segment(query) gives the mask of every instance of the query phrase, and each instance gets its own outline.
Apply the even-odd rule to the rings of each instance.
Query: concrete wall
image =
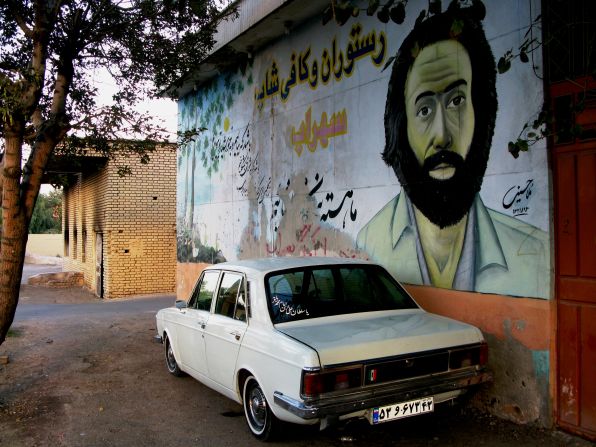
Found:
[[[423,22],[424,32],[415,27],[415,20],[428,5],[427,1],[409,1],[404,24],[384,23],[363,13],[340,27],[333,22],[323,26],[319,16],[256,53],[246,73],[224,73],[179,101],[179,121],[181,129],[207,128],[196,141],[179,150],[177,184],[178,259],[181,271],[188,272],[190,264],[266,256],[338,256],[371,259],[384,264],[399,280],[410,285],[424,307],[479,325],[492,346],[491,364],[498,378],[484,400],[496,413],[520,421],[550,422],[550,353],[552,278],[551,265],[550,190],[546,143],[541,141],[515,159],[508,151],[508,141],[516,141],[525,123],[536,118],[543,101],[540,53],[534,52],[528,65],[515,60],[510,71],[496,76],[495,62],[509,50],[517,52],[533,19],[540,11],[540,1],[510,0],[486,3],[486,16],[468,9],[456,16],[442,14]],[[422,162],[445,149],[460,155],[462,167],[449,171],[457,161],[437,161],[425,172]],[[438,46],[424,41],[443,26],[448,31],[447,46]],[[392,60],[404,42],[412,43],[400,53],[406,63],[402,82],[396,69],[401,59]],[[468,36],[480,20],[482,39]],[[406,95],[405,106],[399,105],[395,91]],[[396,129],[400,130],[395,147],[390,144]]]
[[[26,254],[31,254],[44,256],[61,257],[63,256],[63,238],[62,234],[29,234],[26,249]]]

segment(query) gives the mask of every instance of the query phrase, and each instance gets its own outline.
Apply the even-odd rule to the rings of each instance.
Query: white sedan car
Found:
[[[213,265],[203,271],[188,301],[178,301],[174,307],[160,310],[156,316],[158,334],[155,339],[164,344],[167,369],[174,375],[188,374],[208,386],[243,405],[246,420],[253,435],[262,440],[270,438],[282,421],[300,424],[319,424],[322,429],[334,422],[351,418],[366,418],[372,425],[432,411],[435,405],[455,399],[469,387],[492,379],[485,369],[488,348],[479,329],[470,325],[425,312],[383,267],[368,262],[338,258],[309,258],[285,257],[248,260]]]

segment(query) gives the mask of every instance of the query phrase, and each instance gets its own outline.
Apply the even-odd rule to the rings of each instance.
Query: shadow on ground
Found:
[[[0,366],[0,446],[22,447],[43,446],[261,446],[249,433],[240,406],[205,387],[190,377],[176,378],[168,374],[163,363],[162,346],[151,342],[155,332],[154,314],[159,308],[173,304],[174,296],[138,298],[134,300],[101,301],[82,289],[48,289],[43,287],[23,286],[19,308],[22,316],[14,325],[0,352],[9,356],[10,363]],[[438,408],[436,413],[375,427],[359,420],[321,431],[295,426],[287,427],[277,445],[308,446],[500,446],[538,445],[542,447],[565,446],[585,447],[592,444],[560,433],[509,423],[461,406]]]

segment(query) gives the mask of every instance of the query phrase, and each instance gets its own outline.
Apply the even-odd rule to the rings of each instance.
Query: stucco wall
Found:
[[[188,300],[193,289],[198,279],[204,268],[211,264],[203,263],[179,263],[177,267],[176,276],[176,297],[180,300]]]
[[[59,257],[63,256],[63,238],[62,234],[29,234],[27,243],[26,252],[28,254],[32,254],[46,256]]]
[[[411,2],[404,25],[386,24],[365,15],[354,18],[341,28],[332,22],[323,27],[318,18],[256,54],[245,74],[227,73],[179,101],[179,118],[182,129],[207,128],[195,141],[178,151],[178,257],[181,262],[206,261],[218,255],[228,260],[252,256],[321,255],[355,256],[384,262],[404,283],[439,284],[419,273],[421,260],[412,258],[415,247],[399,247],[398,226],[417,228],[421,223],[400,222],[409,209],[395,171],[379,156],[385,148],[385,107],[391,82],[391,67],[383,69],[397,51],[426,2]],[[516,62],[508,72],[496,77],[497,110],[490,153],[478,201],[467,215],[475,216],[475,228],[486,228],[496,234],[496,242],[477,237],[475,241],[485,251],[476,257],[467,279],[461,285],[455,281],[449,288],[527,297],[547,298],[551,297],[548,170],[544,140],[516,159],[508,153],[508,142],[516,139],[525,122],[536,116],[543,102],[542,83],[530,65]],[[527,1],[488,2],[486,16],[482,23],[495,61],[508,50],[519,46],[531,21]],[[478,123],[491,120],[480,95],[472,113]],[[437,201],[435,215],[446,214],[455,206]],[[463,118],[451,138],[464,131],[469,120]],[[463,64],[463,55],[453,54],[456,66]],[[537,51],[532,62],[540,69],[540,59]],[[403,248],[408,256],[396,257],[396,251]]]
[[[549,371],[550,300],[552,293],[549,174],[545,141],[540,141],[516,159],[508,151],[508,141],[516,141],[525,123],[533,120],[541,109],[543,98],[540,51],[531,54],[531,63],[514,62],[508,72],[495,75],[494,64],[509,50],[517,51],[540,8],[540,1],[510,0],[485,3],[487,15],[465,11],[470,21],[444,14],[428,19],[440,24],[417,36],[415,20],[428,5],[427,1],[409,1],[404,24],[384,23],[363,13],[339,27],[333,21],[323,26],[319,16],[257,53],[245,73],[224,73],[179,101],[179,122],[182,129],[207,128],[195,142],[179,149],[177,184],[178,262],[184,264],[267,256],[342,256],[376,260],[386,266],[400,281],[419,287],[412,289],[429,308],[479,325],[493,346],[491,360],[497,379],[488,404],[498,413],[517,420],[549,422]],[[403,138],[410,144],[420,166],[429,154],[447,149],[460,153],[463,162],[487,156],[486,169],[471,168],[459,187],[448,173],[433,184],[431,173],[416,175],[402,156],[388,165],[380,156],[387,148],[386,129],[399,128],[400,112],[405,116]],[[404,86],[393,74],[396,53],[410,32],[412,44],[400,54],[437,68],[424,75],[424,67],[408,71]],[[423,40],[441,26],[447,26],[450,41],[457,42],[444,58],[446,49]],[[489,50],[465,43],[468,33],[480,20]],[[406,95],[405,107],[395,109],[389,92],[402,90]],[[522,382],[510,378],[512,364],[524,372]],[[439,185],[425,194],[414,194],[421,185]],[[441,127],[445,141],[439,148],[435,126]],[[399,137],[396,152],[408,152]],[[408,84],[424,89],[409,95]],[[516,337],[522,326],[531,337]],[[395,170],[407,175],[402,186]],[[488,105],[496,95],[496,114]],[[481,183],[478,195],[467,193]],[[453,75],[456,83],[440,84]],[[428,98],[434,102],[422,108]]]

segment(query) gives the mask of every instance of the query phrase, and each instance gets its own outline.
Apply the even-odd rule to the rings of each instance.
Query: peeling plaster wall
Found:
[[[496,381],[481,399],[496,412],[519,421],[549,424],[550,328],[549,299],[552,295],[549,176],[545,141],[540,141],[516,160],[508,152],[508,141],[516,141],[525,123],[535,118],[543,103],[541,73],[540,51],[531,54],[531,63],[514,62],[510,71],[496,76],[497,110],[490,154],[478,198],[466,215],[471,221],[457,266],[468,263],[464,281],[453,281],[450,287],[438,289],[434,277],[425,276],[424,258],[419,241],[417,221],[411,218],[400,235],[396,233],[396,215],[412,212],[404,202],[405,193],[394,172],[380,157],[385,147],[385,110],[392,69],[383,70],[412,29],[420,11],[428,6],[427,1],[409,1],[404,24],[384,23],[363,13],[340,28],[333,22],[323,26],[319,16],[255,54],[245,72],[224,73],[179,100],[179,126],[181,130],[204,129],[193,142],[178,149],[177,212],[179,278],[187,278],[178,289],[180,299],[190,290],[196,264],[265,256],[339,256],[372,259],[383,264],[399,279],[411,285],[415,297],[428,309],[476,324],[486,333],[491,347],[491,363]],[[517,51],[533,19],[540,13],[540,1],[510,0],[486,3],[485,34],[496,61],[510,49]],[[482,100],[474,103],[475,122],[485,112]],[[437,201],[437,213],[447,210]],[[491,245],[482,235],[491,233]]]
[[[533,422],[545,426],[552,426],[552,402],[550,396],[551,389],[550,338],[553,331],[551,324],[551,301],[520,298],[514,299],[504,296],[436,289],[418,286],[407,286],[408,290],[421,306],[427,311],[466,321],[481,328],[489,345],[489,366],[494,375],[494,382],[476,395],[476,402],[499,416],[521,423]]]

